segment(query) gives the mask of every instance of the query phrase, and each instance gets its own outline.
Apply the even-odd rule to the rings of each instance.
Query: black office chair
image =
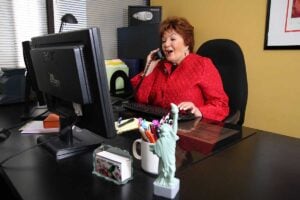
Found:
[[[223,122],[241,125],[244,123],[244,119],[247,101],[248,91],[247,77],[245,63],[243,53],[239,45],[235,42],[231,40],[227,39],[214,39],[205,42],[201,45],[197,51],[199,55],[211,58],[211,59],[219,71],[223,82],[224,89],[227,94],[229,98],[229,102],[230,112],[229,116]]]

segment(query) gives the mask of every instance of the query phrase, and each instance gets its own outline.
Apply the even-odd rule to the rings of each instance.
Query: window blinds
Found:
[[[143,0],[53,0],[55,29],[55,32],[58,32],[60,25],[62,16],[67,13],[72,13],[77,19],[79,23],[77,24],[68,24],[64,27],[64,31],[90,27],[95,26],[100,28],[101,36],[103,45],[104,55],[106,59],[117,58],[117,33],[116,29],[119,27],[123,27],[128,25],[128,19],[127,15],[128,11],[128,5],[147,5],[147,1]],[[23,59],[22,48],[22,41],[29,40],[33,37],[36,36],[47,34],[47,21],[46,0],[0,0],[0,67],[25,67]]]
[[[54,10],[55,32],[58,32],[60,25],[60,20],[63,15],[67,13],[71,13],[77,18],[78,24],[68,24],[64,27],[64,31],[73,30],[81,28],[85,28],[94,26],[99,27],[101,36],[104,54],[105,59],[117,58],[117,28],[121,27],[128,26],[128,5],[141,5],[145,6],[148,2],[144,0],[77,0],[54,0]]]
[[[47,29],[46,6],[45,1],[41,0],[1,0],[0,3],[0,67],[26,67],[23,60],[22,45],[22,41],[29,40],[34,36],[42,35],[47,33]]]

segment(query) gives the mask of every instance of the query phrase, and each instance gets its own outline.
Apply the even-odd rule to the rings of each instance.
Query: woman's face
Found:
[[[165,55],[166,59],[174,64],[179,64],[185,57],[188,52],[188,46],[186,46],[184,40],[182,36],[172,29],[168,29],[170,30],[165,31],[162,38],[162,48]]]

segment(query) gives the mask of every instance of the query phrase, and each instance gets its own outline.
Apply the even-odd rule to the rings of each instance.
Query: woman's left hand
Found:
[[[198,107],[195,106],[194,103],[190,102],[182,102],[179,104],[178,105],[179,110],[189,111],[195,115],[195,117],[202,117],[202,113],[201,112],[198,108]]]

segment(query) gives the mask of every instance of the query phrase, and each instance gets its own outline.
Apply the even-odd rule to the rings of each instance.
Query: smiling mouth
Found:
[[[174,52],[173,50],[165,50],[165,53],[167,56]]]

